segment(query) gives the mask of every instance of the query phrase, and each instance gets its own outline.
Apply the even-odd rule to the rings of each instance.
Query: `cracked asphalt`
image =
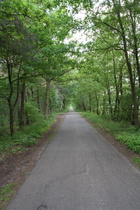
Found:
[[[7,208],[7,210],[36,210],[38,209],[43,210],[47,209],[48,210],[140,210],[140,172],[130,164],[126,158],[121,154],[111,145],[90,125],[77,113],[73,111],[69,112],[39,160],[36,165],[19,190],[15,197]]]

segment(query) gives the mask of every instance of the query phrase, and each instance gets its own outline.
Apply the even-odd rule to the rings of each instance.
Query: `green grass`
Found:
[[[38,142],[38,139],[46,132],[47,132],[55,121],[55,116],[53,115],[45,119],[43,119],[37,123],[30,126],[27,126],[23,128],[24,129],[18,131],[11,137],[7,135],[3,136],[0,140],[0,163],[3,159],[2,156],[4,155],[8,155],[7,156],[12,153],[16,153],[23,150],[28,150],[28,147],[30,147]]]
[[[123,121],[119,122],[115,122],[109,119],[102,116],[97,115],[93,113],[87,112],[82,112],[80,114],[93,122],[97,123],[99,126],[105,129],[114,135],[118,141],[122,142],[124,144],[130,149],[134,151],[135,153],[140,154],[140,129],[136,128],[136,127],[131,125],[127,122]]]
[[[138,157],[133,157],[133,161],[136,165],[137,163],[137,165],[140,169],[140,158]]]
[[[14,192],[16,192],[14,190],[15,184],[13,183],[9,184],[7,184],[0,189],[0,200],[1,206],[0,204],[1,207],[0,208],[1,210],[6,208],[3,208],[8,204],[12,197]]]

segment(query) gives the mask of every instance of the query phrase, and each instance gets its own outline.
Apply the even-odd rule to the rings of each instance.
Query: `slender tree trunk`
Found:
[[[132,69],[131,63],[130,63],[127,50],[126,48],[126,44],[125,37],[124,38],[124,51],[127,65],[130,78],[131,90],[132,99],[134,107],[133,110],[134,116],[133,114],[134,118],[134,125],[139,125],[138,114],[138,109],[137,98],[135,86],[135,82],[133,78]]]
[[[29,125],[31,123],[29,118],[27,110],[25,110],[25,117],[26,125]],[[25,102],[27,103],[29,100],[29,93],[25,87]]]
[[[96,90],[95,92],[96,104],[96,111],[97,115],[101,114],[99,112],[99,102]]]
[[[21,93],[21,101],[20,114],[20,122],[19,123],[20,127],[23,127],[24,125],[24,119],[25,109],[24,111],[25,107],[24,109],[25,101],[25,91],[26,85],[25,78],[23,81]]]
[[[12,105],[11,100],[8,101],[9,109],[9,114],[10,128],[10,135],[12,136],[14,133],[14,111]]]
[[[92,111],[92,94],[90,92],[89,97],[89,109],[91,113]]]
[[[12,66],[11,62],[7,59],[7,64],[8,76],[9,86],[10,90],[8,98],[9,112],[9,117],[10,131],[11,137],[14,133],[14,116],[13,111],[14,111],[12,103],[13,88],[12,77]]]
[[[103,101],[103,106],[102,115],[105,115],[106,111],[106,104],[105,106],[106,102],[106,99],[105,98],[106,92],[104,92]]]
[[[39,111],[41,112],[41,108],[40,97],[39,89],[37,87],[37,102]]]
[[[49,114],[49,99],[50,89],[50,85],[52,83],[48,80],[46,80],[46,88],[45,97],[45,101],[44,114],[47,118]]]
[[[126,38],[125,31],[122,21],[120,13],[120,9],[119,9],[121,5],[119,5],[119,8],[116,4],[114,0],[112,0],[115,8],[116,9],[116,13],[118,18],[119,25],[120,25],[123,44],[124,51],[127,67],[129,75],[130,82],[131,88],[131,92],[133,104],[134,108],[133,106],[133,119],[134,117],[133,121],[134,125],[139,125],[138,113],[138,109],[137,98],[135,86],[135,81],[133,77],[132,68],[132,66],[129,59],[127,47],[127,43]]]
[[[17,108],[18,118],[18,122],[20,126],[20,111],[21,101],[21,97],[19,93],[19,96],[17,104],[18,105]]]
[[[86,100],[86,96],[84,95],[83,107],[84,111],[87,111],[87,105]]]
[[[9,88],[9,94],[7,98],[8,102],[9,110],[9,120],[10,132],[12,136],[14,133],[14,110],[18,101],[19,93],[19,77],[21,69],[21,67],[20,65],[17,73],[17,77],[16,78],[14,77],[13,79],[13,63],[12,59],[9,58],[11,57],[7,57],[6,61],[7,69],[8,80]],[[16,91],[14,91],[14,85],[13,85],[16,80],[17,82],[15,87],[16,89]],[[12,96],[14,95],[15,97]],[[15,93],[17,94],[14,94]]]
[[[113,52],[113,64],[114,76],[114,80],[116,92],[115,101],[114,111],[114,115],[116,119],[117,120],[118,120],[119,110],[119,90],[117,82],[116,68],[116,64],[114,54]]]
[[[123,71],[123,66],[120,67],[119,78],[119,91],[122,97],[123,93],[123,76],[122,69]]]
[[[134,55],[136,63],[137,74],[138,74],[139,87],[140,89],[140,67],[139,56],[138,43],[138,39],[136,33],[136,15],[134,10],[134,16],[133,16],[131,7],[129,7],[129,11],[131,20],[132,34],[133,32],[134,47],[133,45],[134,49]],[[135,2],[134,0],[134,4],[136,4]]]
[[[65,111],[66,105],[66,100],[64,96],[63,101],[63,108]]]
[[[111,93],[110,89],[109,87],[107,91],[108,95],[108,100],[110,109],[110,113],[112,116],[112,111],[113,113],[112,108]]]

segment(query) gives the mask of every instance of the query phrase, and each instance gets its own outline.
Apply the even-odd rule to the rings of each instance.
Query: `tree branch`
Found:
[[[8,99],[8,97],[7,97],[1,93],[0,94],[1,98],[2,98],[7,101]]]
[[[112,26],[109,24],[105,22],[102,22],[103,24],[107,26],[113,30],[119,32],[117,33],[121,33],[121,31],[113,26]]]

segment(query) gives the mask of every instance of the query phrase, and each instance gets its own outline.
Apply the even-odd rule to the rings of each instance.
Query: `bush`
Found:
[[[15,153],[21,150],[25,150],[26,148],[31,146],[37,143],[39,138],[46,132],[50,129],[51,125],[55,122],[55,118],[53,115],[45,119],[41,119],[43,120],[39,121],[32,125],[24,127],[23,129],[15,133],[12,137],[7,135],[2,139],[0,141],[0,154],[4,153],[8,154],[11,153]]]
[[[29,147],[37,143],[37,142],[36,138],[32,137],[30,133],[28,135],[23,133],[19,133],[21,132],[17,133],[17,134],[13,136],[13,145],[17,146],[18,145],[22,145],[26,147]]]
[[[29,113],[28,114],[29,122],[30,120],[31,124],[39,122],[42,120],[43,120],[44,117],[43,116],[39,111],[40,110],[36,107],[35,107],[34,103],[30,102],[27,102],[25,106],[25,112]]]

